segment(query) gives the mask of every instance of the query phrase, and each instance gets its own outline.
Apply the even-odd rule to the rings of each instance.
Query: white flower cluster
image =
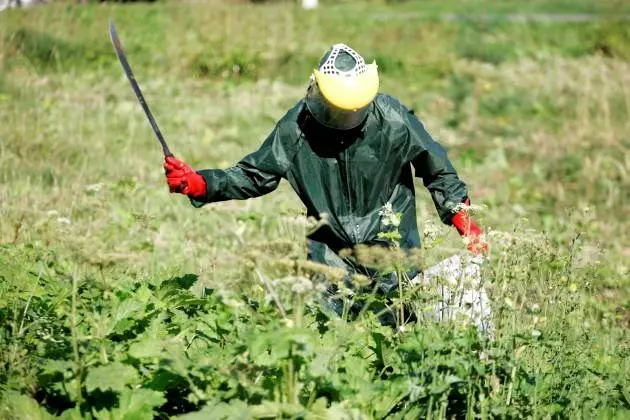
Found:
[[[423,234],[424,238],[427,240],[431,241],[435,241],[441,233],[442,231],[441,227],[437,225],[430,220],[428,220],[424,223]]]
[[[61,217],[58,211],[54,210],[50,210],[45,213],[49,217],[53,217],[57,216],[56,220],[59,225],[70,225],[72,220],[68,217],[62,216]]]
[[[98,183],[94,184],[91,184],[85,187],[86,192],[91,193],[95,193],[101,191],[105,185],[104,183]]]
[[[379,212],[379,216],[381,216],[383,225],[386,226],[390,226],[396,228],[400,225],[400,219],[399,215],[394,212],[391,202],[387,202],[381,209]]]
[[[465,209],[468,213],[472,214],[473,213],[477,213],[481,212],[487,208],[488,207],[484,205],[472,204],[468,205],[465,203],[459,203],[455,205],[450,208],[453,213],[457,213]]]

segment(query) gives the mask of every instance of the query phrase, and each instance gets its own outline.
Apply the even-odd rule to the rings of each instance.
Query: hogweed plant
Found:
[[[378,234],[379,239],[385,239],[390,243],[393,248],[397,250],[401,239],[401,235],[398,229],[402,214],[393,212],[392,204],[387,202],[378,213],[381,217],[381,222],[385,229],[385,231]],[[410,280],[400,260],[395,260],[394,265],[394,272],[396,277],[398,289],[398,302],[394,302],[394,306],[397,307],[398,315],[396,318],[396,326],[399,331],[403,331],[405,323],[405,304],[404,291]]]
[[[384,207],[382,239],[388,238],[389,247],[358,246],[342,254],[365,267],[376,267],[381,277],[394,273],[398,281],[392,298],[374,290],[376,276],[350,275],[344,270],[305,260],[305,236],[325,223],[325,218],[280,217],[275,228],[265,226],[266,237],[251,237],[266,221],[252,221],[249,228],[234,233],[240,252],[230,261],[238,280],[227,283],[221,275],[200,285],[197,275],[181,273],[146,274],[112,270],[104,263],[90,269],[39,245],[10,244],[0,247],[0,315],[2,319],[0,350],[3,416],[16,419],[37,411],[43,419],[57,414],[72,418],[151,418],[201,415],[216,418],[512,418],[516,417],[557,418],[600,415],[610,419],[625,411],[629,347],[597,339],[600,329],[622,344],[628,333],[617,324],[618,307],[608,311],[585,298],[599,282],[601,260],[592,258],[588,237],[580,232],[585,225],[575,222],[575,230],[563,244],[537,231],[516,226],[513,232],[489,231],[492,251],[480,268],[493,307],[494,339],[479,333],[478,326],[461,318],[436,316],[437,304],[455,305],[453,294],[446,302],[440,288],[478,287],[463,280],[455,286],[439,275],[418,283],[407,277],[413,267],[429,272],[424,257],[449,252],[446,229],[425,224],[425,251],[405,252],[398,246],[398,216]],[[343,301],[341,316],[328,309],[328,298]],[[580,213],[574,218],[588,221],[589,215]],[[331,285],[337,286],[334,295],[327,294]]]
[[[612,366],[605,360],[625,360],[629,349],[593,339],[602,327],[620,343],[627,332],[617,327],[609,312],[598,311],[582,297],[596,281],[598,265],[575,264],[585,238],[562,247],[543,234],[518,228],[513,232],[491,231],[492,252],[481,268],[492,301],[495,338],[489,341],[473,323],[437,321],[428,315],[443,296],[433,290],[441,281],[418,285],[404,278],[408,268],[422,263],[422,254],[410,255],[397,247],[357,247],[347,255],[367,266],[378,266],[383,273],[397,272],[407,282],[389,307],[379,307],[383,297],[371,292],[374,279],[357,275],[348,284],[346,271],[308,261],[304,257],[305,242],[291,239],[312,225],[298,222],[290,234],[283,225],[277,237],[259,243],[243,235],[246,250],[238,255],[239,282],[206,281],[202,293],[193,293],[197,275],[167,274],[150,277],[120,273],[116,283],[101,281],[109,272],[81,270],[64,258],[32,245],[3,245],[0,272],[6,286],[1,288],[0,314],[3,318],[0,352],[4,417],[19,418],[25,413],[100,418],[129,416],[135,418],[175,417],[194,412],[215,418],[457,418],[572,417],[583,411],[613,418],[624,410],[628,364]],[[322,297],[331,284],[338,285],[337,297],[345,300],[342,317],[328,310]],[[399,318],[391,325],[383,325],[383,308]],[[401,317],[400,307],[414,314],[415,320]],[[442,246],[429,242],[429,252],[438,252]]]

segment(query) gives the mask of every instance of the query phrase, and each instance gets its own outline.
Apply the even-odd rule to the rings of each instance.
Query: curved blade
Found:
[[[162,146],[164,157],[173,156],[173,155],[165,141],[159,128],[146,102],[129,64],[124,52],[113,21],[109,21],[109,30],[111,41],[124,71],[135,93],[137,98],[145,113],[158,140]]]

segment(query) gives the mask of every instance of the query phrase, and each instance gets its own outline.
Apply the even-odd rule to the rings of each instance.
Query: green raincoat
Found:
[[[412,167],[429,191],[442,221],[451,225],[453,208],[467,198],[467,186],[460,180],[443,147],[434,141],[414,114],[393,97],[379,93],[372,104],[366,121],[356,129],[347,131],[330,130],[318,124],[305,107],[303,100],[299,102],[283,116],[259,149],[245,157],[233,167],[224,170],[212,169],[199,171],[208,184],[205,197],[192,202],[197,208],[205,203],[256,197],[272,192],[283,178],[287,180],[305,205],[309,216],[320,218],[321,214],[327,213],[328,223],[309,237],[309,259],[332,266],[357,270],[357,266],[348,259],[338,257],[338,251],[356,244],[387,245],[387,241],[378,237],[379,232],[387,231],[379,213],[386,203],[391,203],[393,211],[402,215],[399,228],[401,249],[420,248],[420,236],[417,228]]]

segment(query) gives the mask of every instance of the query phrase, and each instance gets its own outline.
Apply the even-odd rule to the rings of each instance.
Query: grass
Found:
[[[157,5],[101,6],[58,5],[0,14],[0,407],[5,418],[46,418],[51,415],[104,418],[163,418],[201,410],[222,417],[293,418],[475,418],[626,418],[630,409],[628,329],[630,325],[629,227],[630,143],[630,32],[621,22],[535,23],[374,20],[372,15],[384,11],[459,11],[450,5],[377,5],[343,4],[309,14],[286,5],[238,6],[169,3]],[[369,314],[351,323],[330,318],[315,304],[318,268],[305,265],[303,208],[285,182],[275,193],[250,201],[219,203],[195,211],[182,196],[169,196],[162,174],[160,151],[111,50],[106,32],[108,18],[114,17],[135,73],[174,152],[195,167],[228,167],[259,144],[285,110],[303,95],[308,72],[328,45],[342,39],[380,64],[383,88],[414,108],[430,131],[446,146],[463,179],[470,185],[473,202],[487,206],[477,217],[488,232],[493,249],[483,270],[495,312],[496,341],[488,342],[460,324],[417,322],[401,333],[382,326]],[[421,182],[417,183],[418,220],[425,233],[424,263],[430,265],[464,248],[454,229],[441,225]],[[535,2],[526,10],[580,12],[610,6],[585,1],[574,4]],[[507,12],[512,3],[472,2],[471,7]],[[417,301],[431,301],[431,294],[411,289]],[[328,10],[353,12],[331,18]],[[262,278],[274,286],[275,302]],[[306,278],[306,291],[292,288]]]

